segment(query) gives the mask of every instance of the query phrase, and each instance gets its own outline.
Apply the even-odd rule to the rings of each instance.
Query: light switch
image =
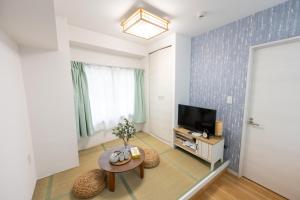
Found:
[[[226,104],[227,103],[228,104],[232,104],[233,101],[232,96],[227,96]]]

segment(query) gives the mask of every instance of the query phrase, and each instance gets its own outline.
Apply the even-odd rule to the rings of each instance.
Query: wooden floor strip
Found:
[[[240,185],[236,185],[231,182],[223,176],[214,183],[217,187],[221,188],[221,189],[234,197],[239,197],[244,200],[248,200],[257,199],[256,197],[255,199],[255,195],[247,193],[246,191],[241,189],[239,186]]]
[[[288,199],[284,197],[258,184],[244,177],[242,177],[241,180],[242,183],[247,185],[253,189],[261,194],[265,195],[268,199],[277,200],[286,200]],[[257,187],[254,187],[255,186]]]
[[[225,172],[218,178],[209,186],[204,190],[200,191],[193,196],[191,200],[230,200],[241,200],[239,199],[246,200],[286,200],[285,198],[268,189],[263,187],[256,183],[243,177],[239,178],[227,172]]]
[[[225,177],[233,181],[236,184],[238,184],[243,188],[249,191],[250,192],[258,194],[262,199],[268,199],[281,200],[286,199],[281,196],[275,193],[270,190],[260,186],[254,182],[250,180],[243,177],[241,178],[239,178],[229,174],[224,174]]]
[[[211,184],[213,185],[209,188],[208,188],[206,192],[212,197],[214,198],[212,199],[219,199],[221,198],[225,200],[232,200],[233,198],[233,196],[228,193],[227,192],[227,191],[219,187],[215,184]]]

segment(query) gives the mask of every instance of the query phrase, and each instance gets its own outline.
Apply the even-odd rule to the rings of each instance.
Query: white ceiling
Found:
[[[254,13],[265,9],[286,1],[287,0],[147,0],[143,1],[135,0],[55,0],[55,7],[56,15],[67,17],[69,24],[128,40],[143,44],[146,44],[156,39],[146,40],[122,33],[120,25],[121,20],[123,19],[139,7],[142,7],[171,21],[169,33],[174,32],[180,33],[189,36],[195,36],[207,31],[213,29]],[[203,11],[207,12],[207,16],[200,20],[196,18],[196,12]]]
[[[35,47],[49,49],[56,49],[57,47],[56,26],[53,0],[0,0],[0,28],[4,29],[18,44],[25,46]]]

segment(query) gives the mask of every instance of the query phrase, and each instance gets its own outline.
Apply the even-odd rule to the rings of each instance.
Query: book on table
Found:
[[[139,159],[140,157],[140,153],[138,148],[136,147],[132,147],[131,149],[130,147],[131,156],[132,154],[132,159]]]

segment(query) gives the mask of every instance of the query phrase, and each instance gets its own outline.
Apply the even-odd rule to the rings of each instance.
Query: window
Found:
[[[95,131],[110,129],[118,123],[122,117],[132,118],[134,111],[134,70],[130,69],[113,67],[98,66],[86,64],[85,69],[87,77],[92,118]]]

